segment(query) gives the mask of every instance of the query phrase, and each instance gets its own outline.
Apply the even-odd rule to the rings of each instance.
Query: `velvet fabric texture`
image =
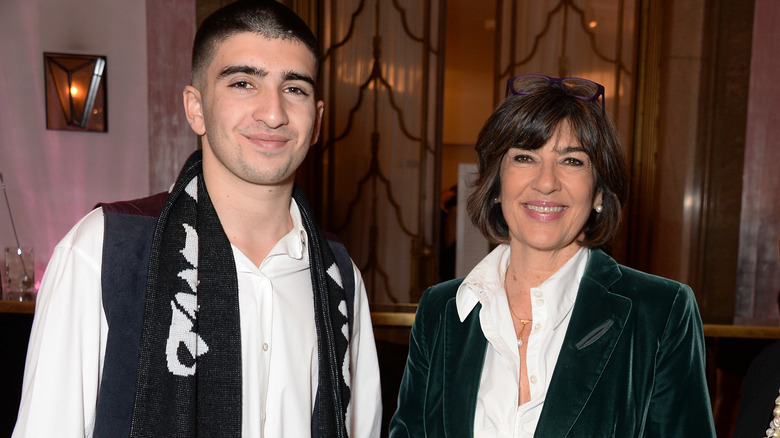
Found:
[[[700,317],[691,288],[680,283],[636,271],[620,265],[600,250],[593,250],[580,285],[570,322],[535,433],[536,437],[716,437],[705,375],[705,346]],[[480,328],[479,315],[481,306],[477,305],[462,323],[458,318],[455,297],[462,278],[431,287],[422,297],[411,333],[409,355],[399,392],[398,408],[390,423],[390,437],[473,437],[475,409],[487,342]]]

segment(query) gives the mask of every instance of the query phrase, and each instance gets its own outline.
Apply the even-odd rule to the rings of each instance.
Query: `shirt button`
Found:
[[[541,329],[542,325],[540,324],[535,324],[534,326],[534,330],[537,331]]]
[[[269,347],[269,344],[268,343],[264,343],[262,349],[263,347],[263,351],[268,351]]]
[[[543,295],[541,291],[537,290],[536,289],[533,293],[534,296],[537,297],[541,297]]]
[[[261,421],[264,422],[266,421],[266,413],[264,409],[261,414]]]
[[[542,306],[544,305],[545,301],[542,299],[537,299],[536,302],[537,305]]]
[[[536,376],[535,375],[531,375],[533,376],[530,376],[530,381],[532,384],[536,384],[538,380]]]

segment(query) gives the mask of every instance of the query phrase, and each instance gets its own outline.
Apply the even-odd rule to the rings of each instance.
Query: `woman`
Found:
[[[693,293],[688,286],[621,266],[601,250],[615,234],[627,192],[627,173],[624,154],[613,124],[604,109],[604,87],[583,79],[526,75],[508,80],[507,97],[489,117],[478,138],[479,175],[467,208],[473,222],[497,247],[463,279],[446,282],[428,289],[421,299],[410,339],[410,350],[398,398],[398,408],[390,424],[390,436],[591,437],[715,437],[706,382],[703,332]]]

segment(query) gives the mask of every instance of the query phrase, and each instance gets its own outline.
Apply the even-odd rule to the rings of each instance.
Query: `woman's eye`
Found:
[[[565,164],[573,166],[583,166],[584,164],[585,163],[581,160],[576,158],[570,157],[568,157],[563,160]]]
[[[529,163],[533,162],[533,158],[528,155],[517,155],[514,157],[514,161],[520,163]]]

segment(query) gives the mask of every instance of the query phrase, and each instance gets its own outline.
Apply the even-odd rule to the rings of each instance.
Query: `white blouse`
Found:
[[[478,394],[474,428],[474,437],[533,437],[569,323],[577,293],[590,253],[590,249],[582,248],[555,273],[538,287],[530,289],[533,323],[527,349],[525,364],[521,364],[517,344],[517,340],[504,286],[505,277],[510,259],[510,249],[508,245],[500,245],[479,263],[465,278],[456,295],[457,309],[462,322],[477,303],[481,303],[480,324],[488,343]],[[520,366],[526,366],[530,386],[531,400],[518,407]]]

